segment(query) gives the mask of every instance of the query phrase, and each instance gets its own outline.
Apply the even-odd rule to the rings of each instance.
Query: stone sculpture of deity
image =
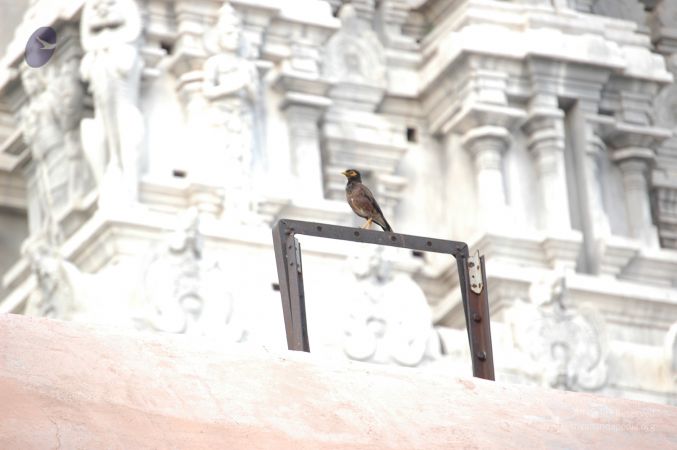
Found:
[[[246,338],[246,331],[238,321],[231,293],[226,287],[225,275],[217,262],[203,258],[203,240],[199,227],[199,215],[197,209],[191,208],[183,214],[179,225],[147,265],[144,277],[144,299],[147,313],[138,321],[141,327],[167,332],[217,336],[222,337],[231,342],[238,342]]]
[[[204,65],[203,93],[210,105],[210,126],[208,131],[210,135],[211,159],[217,163],[213,169],[219,173],[220,180],[225,180],[225,212],[229,217],[246,216],[251,207],[250,186],[255,145],[255,116],[254,112],[258,99],[259,79],[257,70],[253,62],[247,59],[244,54],[244,43],[241,20],[230,4],[226,3],[220,10],[217,24],[210,34],[205,45],[210,55]]]
[[[80,123],[83,117],[83,101],[85,92],[81,82],[79,70],[80,59],[75,55],[62,63],[55,77],[55,89],[59,96],[60,101],[59,116],[59,125],[63,135],[65,155],[68,161],[69,196],[73,199],[80,198],[92,188],[93,180],[90,166],[86,160],[82,149],[80,131]]]
[[[143,135],[143,121],[139,108],[139,88],[143,66],[140,50],[142,26],[139,8],[135,0],[86,0],[81,21],[82,45],[85,51],[80,68],[83,79],[88,82],[94,99],[95,117],[101,139],[88,153],[101,191],[100,198],[108,195],[119,196],[121,192],[133,199],[136,193],[138,161]]]
[[[356,261],[351,262],[356,282],[355,291],[356,295],[347,303],[348,319],[345,331],[344,351],[351,359],[408,366],[416,366],[434,359],[439,355],[439,340],[432,326],[431,312],[423,292],[408,273],[395,273],[391,270],[389,262],[384,260],[381,253],[382,249],[378,249],[368,260]]]
[[[508,314],[514,327],[514,337],[517,348],[528,354],[541,369],[536,371],[541,377],[542,383],[550,387],[566,390],[599,390],[606,384],[608,372],[606,336],[604,322],[596,311],[583,305],[577,305],[570,297],[564,278],[546,277],[533,283],[529,291],[530,302],[518,302]]]
[[[27,303],[25,313],[29,315],[57,318],[64,320],[75,320],[83,310],[78,293],[80,273],[76,267],[63,259],[56,249],[46,241],[37,239],[27,243],[25,251],[36,280],[37,288],[30,297]]]
[[[59,241],[58,219],[88,187],[90,170],[83,158],[79,132],[82,109],[83,90],[77,70],[77,58],[73,57],[59,63],[55,63],[43,69],[23,68],[21,74],[22,83],[27,97],[27,102],[21,113],[21,127],[24,140],[31,152],[32,161],[28,169],[29,222],[32,234],[56,233],[49,238],[53,241]]]

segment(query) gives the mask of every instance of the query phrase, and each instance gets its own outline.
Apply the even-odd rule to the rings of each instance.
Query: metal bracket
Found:
[[[476,253],[468,258],[468,269],[470,280],[470,289],[476,294],[481,294],[483,287],[483,277],[482,270],[480,262],[480,255],[478,250]]]
[[[297,272],[302,273],[301,253],[301,249],[300,242],[296,239],[294,239],[294,250],[296,262],[296,268]]]
[[[477,255],[469,257],[468,246],[465,242],[445,240],[380,231],[285,219],[281,219],[273,228],[273,239],[288,349],[310,352],[305,307],[305,298],[303,280],[301,247],[295,236],[297,234],[410,249],[415,251],[443,253],[453,256],[456,260],[460,287],[472,360],[473,375],[485,379],[494,380],[493,356],[491,342],[488,300],[484,267],[484,258]]]

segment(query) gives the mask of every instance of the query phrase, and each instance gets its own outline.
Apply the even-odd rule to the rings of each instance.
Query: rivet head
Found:
[[[472,318],[475,322],[481,322],[481,316],[477,313],[473,313]]]
[[[482,351],[479,352],[478,351],[476,355],[479,360],[484,361],[485,361],[487,357],[486,352]]]

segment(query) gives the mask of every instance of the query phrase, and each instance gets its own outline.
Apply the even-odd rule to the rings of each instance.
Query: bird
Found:
[[[392,232],[393,230],[386,220],[382,212],[371,191],[362,183],[361,174],[356,170],[352,169],[348,169],[341,173],[347,178],[346,193],[347,201],[353,211],[360,217],[367,219],[367,222],[361,227],[369,229],[373,221],[376,223],[385,231]]]
[[[40,36],[37,36],[36,38],[42,45],[41,51],[42,50],[50,50],[55,49],[57,44],[44,41]]]

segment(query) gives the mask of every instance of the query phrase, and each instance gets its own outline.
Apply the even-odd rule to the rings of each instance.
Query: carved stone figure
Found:
[[[83,117],[83,107],[84,89],[80,79],[79,66],[81,60],[77,57],[73,57],[63,62],[55,79],[55,90],[59,97],[59,125],[63,134],[65,154],[68,160],[69,171],[68,175],[69,185],[69,196],[74,199],[78,198],[87,193],[93,186],[93,180],[90,166],[84,157],[81,143],[80,130],[80,123]]]
[[[58,253],[55,248],[42,239],[29,244],[25,250],[37,282],[37,288],[28,300],[25,313],[31,315],[58,318],[64,320],[74,320],[82,310],[76,297],[76,291],[80,274],[78,269],[72,264],[64,260]]]
[[[355,293],[347,303],[348,317],[345,335],[344,350],[351,359],[381,363],[393,363],[406,366],[416,366],[434,359],[439,355],[439,339],[431,325],[431,312],[423,292],[407,273],[392,273],[388,262],[384,261],[381,253],[382,249],[378,249],[368,260],[351,260],[355,278]]]
[[[98,132],[102,138],[97,146],[88,152],[101,192],[100,197],[119,196],[121,187],[127,197],[133,198],[136,192],[138,158],[143,136],[143,121],[138,107],[139,97],[139,87],[143,65],[140,53],[141,17],[137,3],[133,0],[88,0],[84,6],[81,24],[82,45],[86,52],[81,63],[81,73],[84,80],[88,81],[94,100]],[[109,182],[101,189],[105,177]]]
[[[520,321],[513,324],[517,334],[516,343],[519,348],[542,366],[542,383],[551,387],[567,390],[598,390],[606,384],[608,369],[606,358],[607,353],[603,321],[597,312],[585,307],[577,307],[568,301],[564,279],[549,279],[535,282],[532,286],[530,294],[530,303],[515,306],[519,311],[514,315]]]
[[[328,41],[326,57],[324,64],[324,75],[338,83],[342,82],[384,87],[386,82],[385,60],[384,51],[375,33],[361,21],[352,5],[348,3],[341,8],[339,15],[342,22],[342,28]]]
[[[81,98],[77,90],[79,86],[70,86],[74,89],[65,89],[66,85],[78,83],[77,79],[67,72],[65,63],[59,72],[58,66],[39,70],[26,67],[22,70],[21,77],[28,101],[21,114],[21,125],[23,137],[31,152],[32,162],[28,169],[29,221],[32,234],[51,232],[50,240],[57,243],[61,238],[56,220],[69,206],[75,195],[75,181],[72,176],[77,157],[81,154],[78,130],[79,126]],[[86,171],[79,176],[80,180],[86,179]]]
[[[83,111],[82,105],[84,92],[79,78],[78,67],[79,61],[76,54],[63,61],[54,61],[48,66],[39,70],[26,67],[22,72],[22,81],[29,101],[22,112],[21,123],[24,140],[31,150],[32,164],[29,170],[29,211],[32,234],[48,231],[55,233],[50,238],[54,244],[61,239],[59,235],[58,218],[91,188],[91,171],[83,156],[80,135],[80,123]]]
[[[192,208],[183,215],[180,226],[171,235],[162,249],[155,254],[147,266],[144,278],[144,292],[149,312],[139,320],[141,326],[167,332],[221,336],[232,342],[239,342],[247,336],[245,330],[234,316],[232,295],[225,288],[224,275],[217,262],[205,260],[202,254],[202,236],[199,230],[199,216],[197,210]]]
[[[85,323],[132,327],[133,323],[129,316],[130,303],[134,298],[137,284],[134,280],[138,273],[135,268],[113,265],[97,273],[87,273],[82,271],[62,256],[57,246],[50,242],[46,236],[38,236],[33,238],[24,246],[24,251],[36,280],[37,285],[27,301],[25,313],[29,315],[42,316]]]
[[[208,133],[211,139],[205,139],[213,148],[210,157],[212,170],[218,172],[218,179],[225,181],[225,212],[229,217],[243,219],[251,209],[250,183],[255,149],[255,133],[254,112],[258,100],[259,84],[258,72],[253,62],[244,57],[244,44],[241,20],[230,4],[226,3],[220,10],[217,24],[210,34],[205,44],[211,56],[206,61],[203,69],[204,75],[203,92],[210,104],[209,127]]]

